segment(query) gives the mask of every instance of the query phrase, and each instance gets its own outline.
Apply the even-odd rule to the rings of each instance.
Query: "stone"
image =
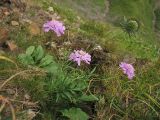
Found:
[[[34,110],[29,109],[27,112],[27,120],[34,120],[32,119],[36,116],[36,112],[32,111]]]
[[[11,13],[7,11],[3,13],[5,14],[4,15],[8,16],[8,15]]]
[[[17,50],[18,47],[17,46],[14,42],[15,41],[7,41],[6,44],[8,48],[10,51],[14,51]]]
[[[25,94],[24,97],[26,100],[30,100],[31,97],[27,94]]]
[[[11,21],[11,25],[14,26],[19,26],[19,23],[16,21]]]
[[[101,46],[100,45],[96,45],[93,49],[94,50],[98,50],[102,51],[103,50]]]
[[[35,35],[39,35],[41,31],[39,27],[36,23],[32,22],[29,26],[29,30],[30,34]]]
[[[29,24],[32,24],[32,21],[28,19],[23,19],[22,21]]]

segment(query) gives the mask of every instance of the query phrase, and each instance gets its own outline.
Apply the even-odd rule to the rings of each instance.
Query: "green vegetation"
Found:
[[[60,6],[64,8],[62,9],[67,8],[74,9],[74,11],[85,18],[85,17],[89,18],[98,19],[102,17],[103,19],[103,16],[106,11],[106,6],[105,2],[107,1],[103,0],[84,0],[86,1],[82,0],[64,0],[66,1],[62,0],[53,0]]]
[[[56,4],[54,2],[43,0],[35,0],[38,6],[42,13],[39,17],[32,13],[33,20],[35,16],[37,21],[41,26],[48,20],[41,17],[46,15],[44,11],[48,11],[48,7],[53,7],[53,13],[56,13],[64,23],[67,29],[64,36],[60,37],[56,37],[53,33],[41,33],[33,36],[25,23],[17,27],[11,29],[9,37],[16,42],[17,46],[21,48],[18,53],[10,52],[5,52],[10,59],[0,55],[0,60],[2,59],[7,61],[0,61],[0,76],[7,78],[11,75],[11,79],[5,83],[6,80],[2,81],[3,84],[0,87],[0,92],[8,88],[6,87],[15,88],[19,91],[15,94],[20,94],[17,98],[16,95],[12,104],[19,106],[13,102],[24,100],[23,95],[27,93],[31,97],[31,101],[38,102],[38,107],[33,107],[36,112],[35,120],[88,120],[89,118],[95,120],[118,120],[122,119],[149,120],[158,120],[160,117],[160,93],[159,89],[160,85],[160,74],[159,49],[153,28],[153,12],[154,0],[110,0],[110,17],[117,17],[117,19],[110,22],[107,22],[92,20],[85,16],[81,17],[71,9],[67,2],[61,3],[61,0]],[[84,49],[92,55],[92,61],[90,65],[84,65],[78,66],[67,59],[69,55],[74,49]],[[134,65],[136,77],[132,80],[128,80],[119,67],[120,62],[125,61]],[[104,10],[104,0],[92,0],[92,4],[89,0],[83,1],[75,0],[76,5],[81,5],[87,2],[93,9]],[[4,100],[3,96],[9,101],[13,100],[8,93],[2,93],[0,96],[0,100]],[[0,119],[10,119],[12,115],[5,116],[6,114],[4,109],[0,114]],[[125,16],[127,20],[126,20],[122,27],[113,23],[117,23],[120,25],[123,21],[120,20]],[[24,111],[20,112],[17,109],[16,117],[23,116]],[[5,25],[9,28],[8,21],[5,21],[1,26]],[[132,18],[138,22],[132,21],[128,21]],[[30,14],[30,10],[28,14],[26,11],[25,15]],[[140,28],[136,25],[140,23]],[[28,110],[28,106],[23,108]],[[155,12],[157,17],[159,13]],[[135,33],[132,35],[127,35],[131,33]],[[11,61],[11,65],[7,63]],[[48,48],[48,42],[50,46]],[[98,45],[99,49],[96,48]]]
[[[125,0],[111,0],[110,2],[110,6],[111,10],[110,10],[112,15],[125,16],[128,18],[135,18],[139,21],[140,21],[142,25],[142,29],[147,31],[150,32],[152,31],[153,26],[152,24],[153,16],[154,0],[129,0],[131,1]]]
[[[157,59],[158,51],[158,46],[156,47],[155,43],[157,42],[153,41],[149,40],[151,39],[144,39],[139,32],[138,34],[137,32],[136,36],[134,36],[130,38],[122,29],[116,28],[110,25],[104,25],[103,23],[93,22],[90,21],[90,22],[83,23],[81,27],[82,33],[86,34],[91,37],[94,36],[98,39],[96,40],[101,43],[103,45],[107,45],[108,41],[110,43],[116,44],[114,45],[119,46],[115,48],[118,50],[118,51],[123,53],[124,51],[137,57],[138,58],[148,58],[153,59],[151,60]]]
[[[71,68],[70,69],[68,65],[63,66],[64,62],[59,65],[54,61],[52,56],[48,55],[44,55],[43,47],[39,46],[37,47],[33,46],[29,46],[31,47],[27,48],[26,53],[19,56],[20,61],[25,65],[29,66],[28,70],[32,65],[32,69],[36,71],[36,69],[43,70],[47,71],[47,75],[41,78],[38,77],[22,83],[19,81],[20,86],[22,86],[30,93],[31,93],[34,100],[39,101],[44,109],[48,111],[50,111],[46,114],[50,114],[51,118],[49,119],[56,119],[60,117],[56,115],[62,111],[63,115],[68,117],[72,119],[76,118],[71,116],[81,115],[84,116],[84,120],[87,120],[88,116],[87,114],[83,112],[80,108],[73,108],[75,109],[69,108],[74,106],[76,107],[81,106],[80,103],[82,103],[86,101],[88,102],[97,101],[98,99],[97,97],[85,91],[89,85],[89,81],[88,81],[90,77],[94,71],[90,73],[85,72],[77,69]],[[66,111],[68,107],[69,111]],[[78,109],[79,114],[75,112],[77,112]],[[46,116],[43,118],[44,117],[40,117],[44,119]]]
[[[156,19],[155,24],[156,29],[159,31],[160,29],[160,8],[158,8],[154,11]]]
[[[131,1],[125,0],[112,0],[114,1],[110,1],[110,15],[112,16],[116,16],[120,17],[120,18],[124,16],[129,19],[136,19],[140,24],[140,29],[138,35],[136,39],[138,39],[137,42],[141,42],[138,44],[142,44],[146,46],[143,47],[147,49],[152,49],[152,51],[155,47],[155,44],[157,44],[157,41],[155,36],[153,22],[154,12],[154,7],[155,1],[153,0],[129,0]],[[159,47],[158,45],[157,48]],[[149,54],[148,52],[147,54]],[[156,54],[156,51],[155,52]]]

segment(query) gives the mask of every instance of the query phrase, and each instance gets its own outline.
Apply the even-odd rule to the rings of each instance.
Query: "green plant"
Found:
[[[104,37],[107,30],[107,28],[103,23],[99,23],[95,21],[86,21],[88,22],[83,22],[85,23],[81,24],[80,29],[88,34],[92,36],[95,36]]]
[[[65,117],[70,118],[70,120],[88,120],[89,116],[79,108],[69,108],[71,109],[66,109],[62,111],[63,116],[67,116]]]
[[[129,36],[133,35],[139,30],[139,26],[140,26],[138,21],[134,19],[126,19],[124,16],[124,19],[122,23],[121,22],[121,26],[126,33],[128,33]]]
[[[53,59],[53,56],[46,54],[45,56],[42,46],[34,47],[36,46],[31,46],[27,48],[26,53],[22,54],[21,53],[18,57],[21,62],[25,65],[36,66],[40,68],[42,68],[48,72],[52,73],[57,71],[57,67],[58,69],[57,65]]]
[[[89,80],[95,70],[95,69],[88,73],[68,66],[68,64],[65,64],[61,63],[62,66],[58,65],[58,64],[55,60],[54,61],[52,56],[45,54],[43,48],[40,46],[37,47],[33,46],[29,46],[26,51],[25,54],[20,54],[18,58],[24,65],[29,66],[34,68],[34,67],[46,70],[49,74],[46,75],[48,76],[38,77],[33,77],[33,78],[22,83],[24,87],[32,96],[36,101],[40,101],[40,104],[44,111],[47,110],[51,114],[51,118],[53,119],[57,119],[57,115],[61,113],[62,112],[64,116],[66,116],[72,119],[76,118],[78,120],[82,120],[79,116],[81,113],[84,118],[83,120],[87,119],[88,118],[87,114],[82,111],[79,107],[81,107],[81,103],[96,101],[98,100],[98,98],[90,92],[85,92],[88,88],[89,84]],[[67,108],[70,110],[63,110]]]

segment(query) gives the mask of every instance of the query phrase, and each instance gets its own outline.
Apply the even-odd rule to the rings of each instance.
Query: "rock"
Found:
[[[101,46],[100,45],[96,45],[93,49],[94,50],[98,50],[102,51],[103,50]]]
[[[36,112],[32,111],[34,110],[29,109],[27,112],[27,120],[34,120],[32,119],[36,116]]]
[[[23,19],[22,21],[29,24],[32,24],[32,21],[28,19]]]
[[[5,42],[8,38],[8,33],[9,33],[8,29],[4,28],[0,28],[0,44]]]
[[[3,15],[8,16],[10,14],[10,10],[8,8],[4,7],[5,8],[1,8],[1,11]]]
[[[14,26],[19,26],[19,23],[16,21],[11,21],[11,25]]]
[[[10,9],[5,7],[2,9],[4,13],[7,12],[9,13],[10,11]]]
[[[26,100],[30,100],[31,97],[27,94],[25,94],[24,97]]]
[[[7,11],[3,13],[5,14],[4,15],[8,16],[8,15],[11,13]]]
[[[17,50],[18,47],[17,46],[14,42],[15,41],[7,41],[6,44],[8,48],[10,51],[14,51]]]
[[[29,25],[29,30],[30,34],[35,35],[41,34],[40,33],[41,31],[39,27],[36,23],[35,24],[34,22]]]

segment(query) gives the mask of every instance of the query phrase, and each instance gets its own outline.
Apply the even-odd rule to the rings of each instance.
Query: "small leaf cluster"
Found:
[[[69,118],[71,119],[69,120],[88,120],[89,119],[88,115],[79,108],[71,108],[67,110],[68,109],[66,109],[62,111],[64,117],[65,116]]]
[[[32,46],[28,47],[25,53],[24,54],[20,54],[18,57],[22,64],[23,63],[25,65],[36,66],[40,68],[42,68],[48,72],[52,73],[52,72],[57,70],[57,67],[55,61],[53,60],[53,56],[47,54],[45,55],[44,51],[42,47],[42,46],[39,45],[38,47]]]

